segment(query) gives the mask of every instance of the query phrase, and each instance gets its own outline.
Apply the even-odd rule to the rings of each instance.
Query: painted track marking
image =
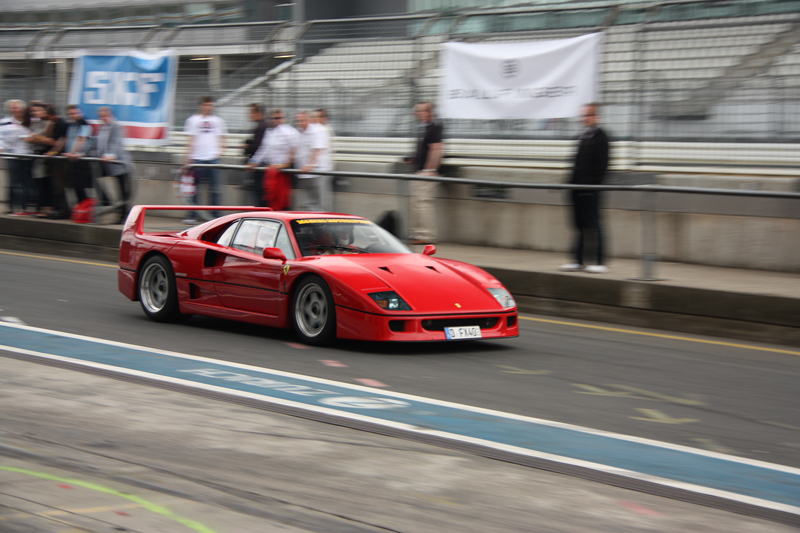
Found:
[[[417,396],[245,365],[37,328],[0,323],[1,349],[9,352],[125,374],[156,382],[169,383],[257,401],[394,429],[411,434],[422,435],[613,475],[800,516],[800,469],[647,439]]]
[[[210,528],[196,521],[182,517],[176,514],[168,508],[151,502],[140,497],[97,484],[77,479],[73,479],[63,478],[46,473],[13,467],[0,465],[0,470],[23,474],[42,479],[59,482],[63,484],[72,485],[91,490],[120,497],[129,500],[150,511],[159,514],[193,530],[202,533],[215,533]]]

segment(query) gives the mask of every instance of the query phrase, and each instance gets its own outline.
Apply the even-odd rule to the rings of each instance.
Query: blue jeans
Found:
[[[205,205],[220,205],[221,187],[219,169],[210,169],[198,168],[194,170],[196,193],[192,200],[193,205],[200,205],[198,202],[201,184],[207,184],[209,191],[210,201]],[[193,164],[219,164],[219,159],[211,160],[193,160]],[[197,219],[197,212],[191,210],[189,218]],[[212,211],[213,218],[219,217],[219,213],[216,211]]]

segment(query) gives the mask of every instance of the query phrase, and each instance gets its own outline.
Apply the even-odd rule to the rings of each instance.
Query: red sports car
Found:
[[[274,212],[264,208],[223,208],[238,211],[180,232],[144,232],[145,212],[155,210],[186,210],[186,206],[135,206],[126,221],[121,239],[118,278],[120,291],[132,301],[139,300],[146,315],[157,321],[176,321],[195,314],[242,321],[279,328],[293,328],[304,344],[321,345],[336,338],[381,341],[430,341],[510,337],[518,337],[517,308],[514,299],[498,280],[483,270],[462,262],[432,257],[436,248],[429,244],[422,254],[413,253],[389,232],[366,219],[351,215],[324,213]]]

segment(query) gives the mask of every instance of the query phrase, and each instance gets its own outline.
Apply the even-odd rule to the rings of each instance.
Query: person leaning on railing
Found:
[[[47,218],[60,219],[69,218],[69,209],[65,194],[68,183],[69,162],[60,158],[53,158],[46,161],[47,172],[49,176],[50,194],[53,205],[53,211],[47,214]],[[60,155],[65,144],[68,126],[67,121],[60,117],[55,104],[46,104],[49,127],[39,141],[49,147],[45,155],[56,156]]]
[[[98,117],[102,123],[95,142],[97,156],[103,160],[101,166],[104,176],[111,176],[117,179],[122,204],[120,208],[120,214],[115,223],[120,224],[124,223],[129,211],[128,203],[131,195],[131,187],[130,174],[133,163],[123,143],[124,133],[122,126],[116,120],[110,107],[101,107],[98,111]]]
[[[0,121],[0,141],[4,152],[18,154],[32,154],[31,146],[28,141],[30,134],[30,114],[24,101],[16,99],[11,99],[4,104],[8,115]],[[32,186],[32,160],[28,158],[18,158],[6,157],[9,178],[8,215],[22,215],[27,214],[28,202]]]
[[[30,103],[29,110],[31,117],[31,134],[28,139],[34,154],[42,155],[48,152],[51,146],[47,134],[51,127],[51,123],[48,117],[47,104],[39,101],[35,101]],[[38,217],[48,217],[53,211],[53,201],[51,179],[47,161],[43,160],[33,160],[33,174],[36,191],[36,211]]]

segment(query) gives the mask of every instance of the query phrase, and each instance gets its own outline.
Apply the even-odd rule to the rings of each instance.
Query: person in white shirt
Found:
[[[285,122],[285,113],[280,109],[274,109],[271,115],[273,127],[265,133],[260,146],[256,152],[250,159],[248,164],[251,168],[261,165],[271,166],[281,170],[291,167],[297,151],[300,136],[297,130]]]
[[[252,168],[265,165],[269,167],[265,173],[263,189],[268,206],[276,210],[288,209],[291,204],[291,176],[281,171],[292,166],[297,153],[300,135],[293,127],[285,123],[285,115],[281,109],[274,109],[271,114],[273,128],[267,131],[263,137],[261,145],[248,162],[248,167]]]
[[[228,133],[223,119],[213,114],[214,108],[214,99],[210,96],[202,96],[199,101],[199,113],[191,116],[186,120],[184,131],[190,137],[185,162],[187,164],[218,164],[225,147],[225,137]],[[198,193],[192,199],[194,204],[198,206],[199,186],[204,183],[208,185],[210,200],[209,205],[220,205],[221,186],[220,179],[220,173],[218,169],[194,169],[194,175]],[[189,217],[183,222],[192,226],[197,223],[197,212],[191,211]],[[218,217],[218,212],[212,212],[213,217]]]
[[[9,153],[22,154],[32,154],[32,148],[28,140],[30,136],[30,114],[23,100],[8,100],[5,104],[6,110],[9,115],[0,120],[0,142],[2,151]],[[8,214],[25,214],[32,186],[32,160],[20,158],[7,158],[7,165],[9,177],[9,191],[8,195],[9,207]]]
[[[300,210],[309,211],[329,211],[332,207],[332,177],[309,174],[309,172],[316,170],[326,171],[331,169],[330,146],[330,139],[327,131],[322,125],[310,123],[307,112],[296,113],[295,120],[300,137],[297,160],[297,165],[303,173],[298,175],[298,188],[301,192],[301,197],[298,202]]]

